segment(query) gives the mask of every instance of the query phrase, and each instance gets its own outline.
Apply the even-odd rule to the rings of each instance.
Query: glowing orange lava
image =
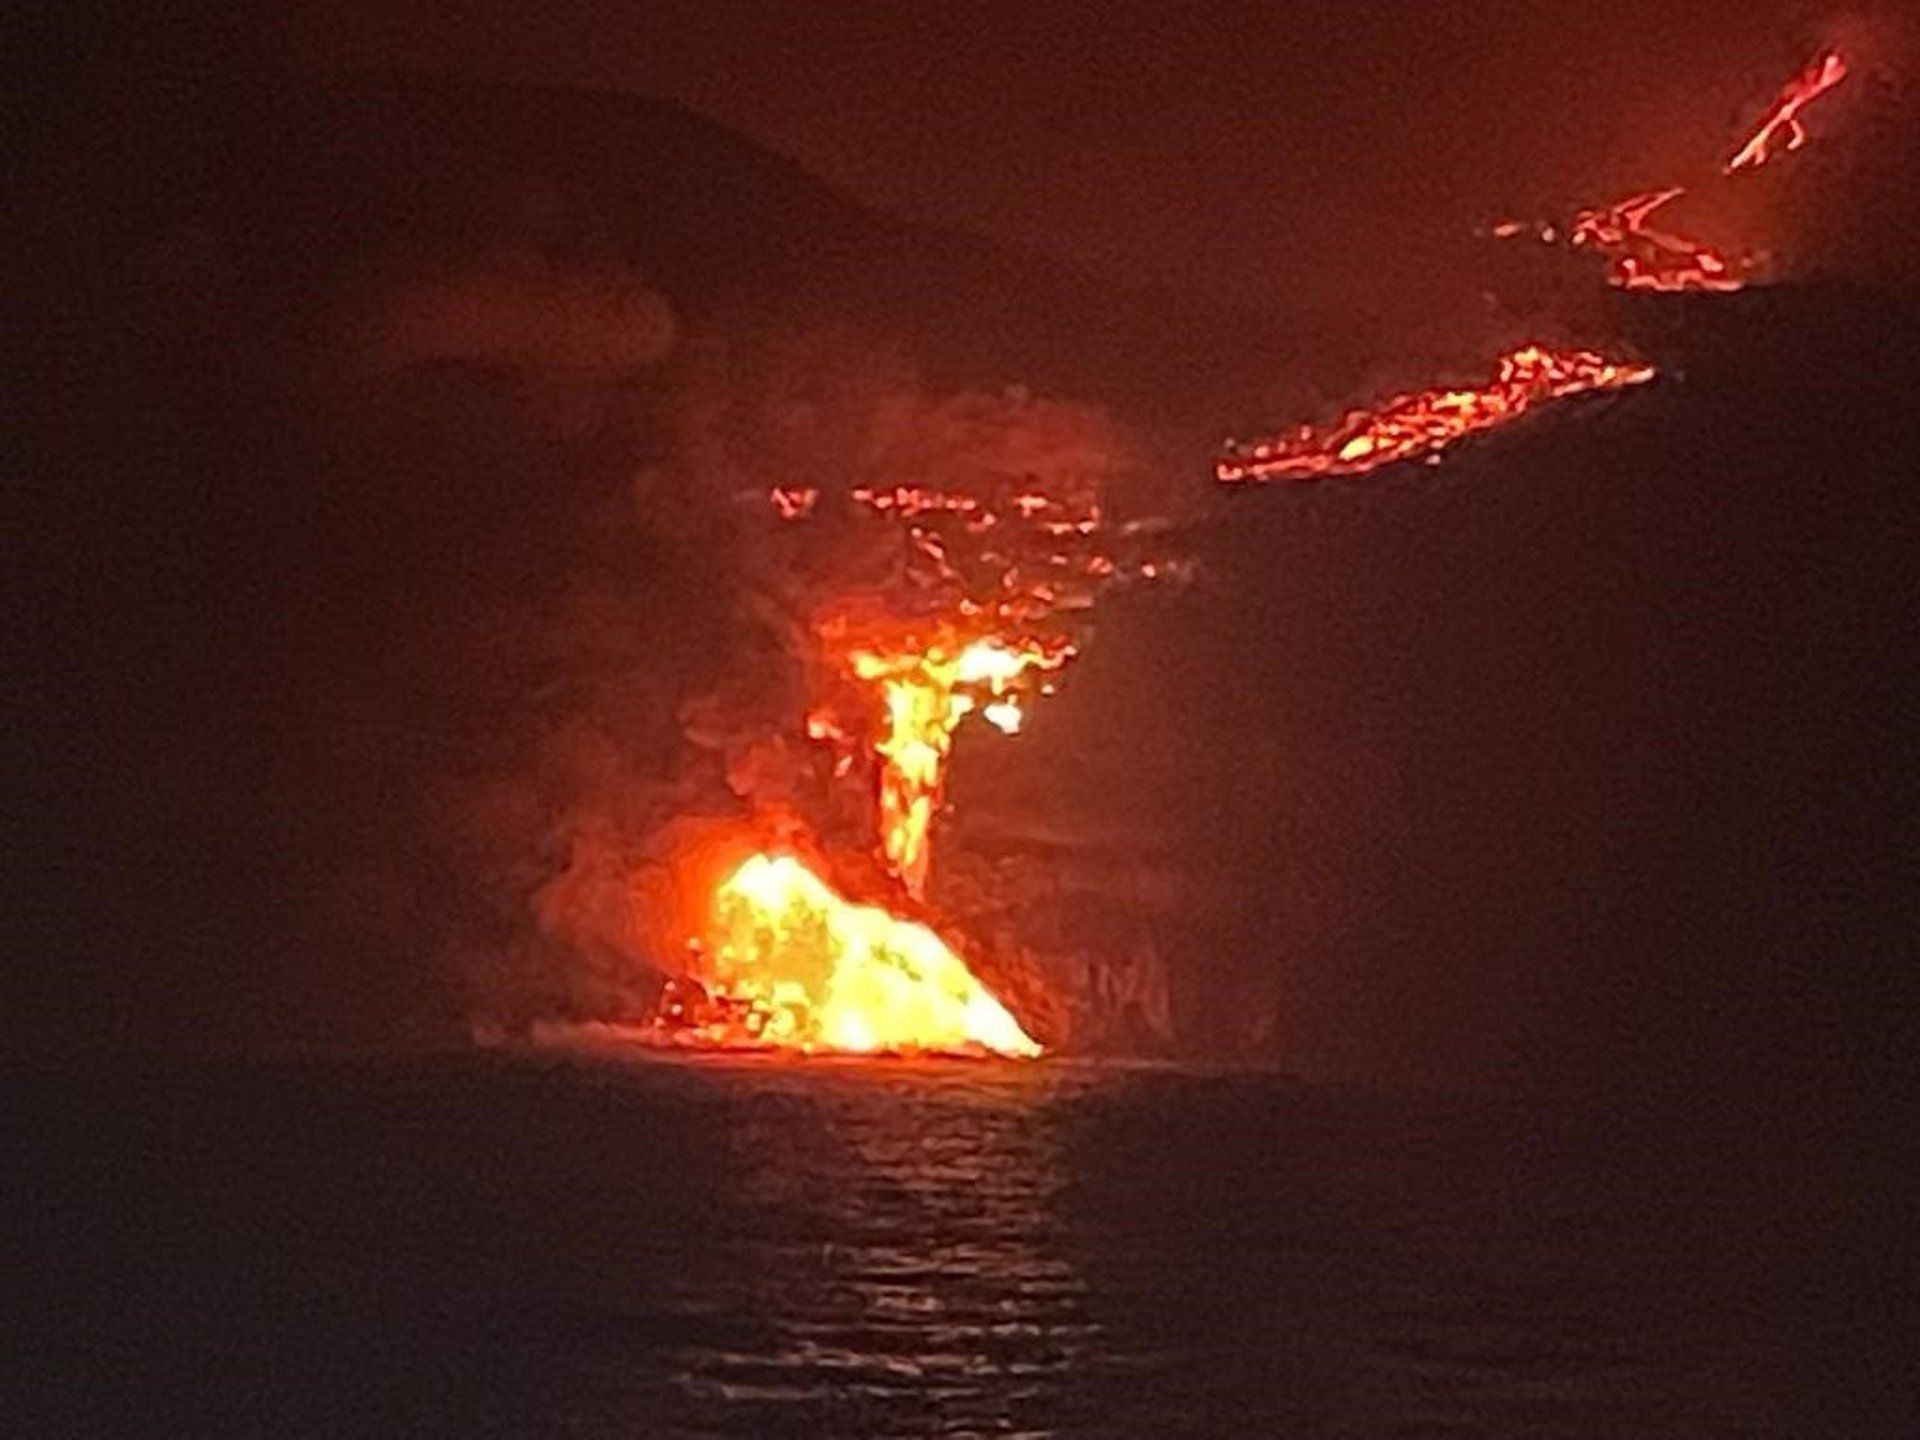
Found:
[[[1553,350],[1531,343],[1500,357],[1496,374],[1488,383],[1468,388],[1435,388],[1396,396],[1370,408],[1352,410],[1328,427],[1304,425],[1253,445],[1231,444],[1215,464],[1216,480],[1228,485],[1363,474],[1396,462],[1432,457],[1464,437],[1514,420],[1541,403],[1576,394],[1641,384],[1655,377],[1653,366],[1611,359],[1587,350]]]
[[[944,806],[956,731],[972,715],[1011,735],[1078,652],[1094,597],[1110,585],[1182,574],[1183,565],[1127,552],[1153,533],[1150,525],[1110,526],[1095,494],[1099,436],[1068,428],[1056,436],[1050,464],[1024,464],[1031,449],[999,453],[989,465],[874,464],[884,478],[836,488],[777,483],[760,492],[780,521],[859,538],[858,554],[792,613],[810,622],[808,737],[798,781],[773,800],[759,799],[721,862],[692,866],[702,917],[675,910],[675,936],[690,931],[688,972],[667,982],[654,1023],[659,1037],[683,1045],[850,1052],[1038,1055],[1042,1048],[926,920],[933,830]],[[1527,343],[1499,356],[1494,375],[1478,384],[1418,389],[1250,444],[1229,443],[1214,465],[1223,486],[1365,474],[1404,461],[1436,462],[1448,447],[1562,398],[1644,384],[1656,377],[1653,366],[1592,351]],[[1653,222],[1687,192],[1673,185],[1579,211],[1567,225],[1501,221],[1490,234],[1586,250],[1606,259],[1609,284],[1633,291],[1728,291],[1747,285],[1757,265]],[[1847,76],[1846,61],[1828,50],[1789,83],[1724,168],[1730,176],[1806,144],[1801,111]],[[819,834],[793,811],[812,782],[871,805],[870,828],[856,805],[833,804]],[[964,407],[946,418],[968,434],[988,412]],[[832,875],[885,903],[852,901],[821,876]],[[1010,427],[1029,446],[1045,431]],[[1035,474],[1058,480],[1043,491]]]
[[[1126,555],[1152,527],[1109,525],[1083,472],[1071,469],[1053,492],[1043,492],[1024,467],[1008,466],[959,489],[924,484],[854,485],[838,496],[799,486],[770,488],[766,498],[780,522],[828,527],[871,563],[816,603],[809,630],[816,649],[805,732],[817,770],[844,799],[866,786],[874,859],[840,857],[878,903],[855,903],[833,890],[788,842],[813,855],[822,841],[796,816],[784,816],[786,841],[767,843],[780,826],[749,821],[757,853],[708,870],[689,864],[710,914],[681,917],[690,932],[687,973],[667,983],[653,1026],[664,1041],[704,1047],[1035,1055],[1041,1050],[960,956],[922,919],[956,731],[973,716],[1010,735],[1074,656],[1096,594],[1109,586],[1179,572],[1165,562]]]
[[[777,1048],[807,1051],[978,1054],[1031,1058],[1042,1050],[940,937],[924,924],[844,899],[793,855],[758,853],[746,860],[715,889],[705,946],[703,983],[672,982],[661,1008],[661,1034],[675,1043],[718,1048]]]
[[[844,658],[850,674],[877,688],[884,706],[884,723],[871,745],[879,763],[878,799],[881,848],[888,867],[916,898],[924,895],[930,861],[929,832],[942,803],[946,766],[956,728],[974,712],[1005,734],[1017,733],[1025,718],[1018,686],[1030,672],[1060,667],[1072,656],[1071,646],[986,637],[959,647],[940,643],[923,648],[853,648]]]
[[[1549,245],[1565,242],[1573,248],[1591,251],[1608,259],[1607,280],[1613,287],[1635,291],[1680,292],[1728,292],[1742,289],[1753,279],[1759,263],[1752,258],[1730,256],[1710,244],[1651,223],[1653,215],[1686,195],[1686,188],[1676,185],[1635,193],[1612,203],[1579,211],[1568,226],[1505,220],[1487,230],[1493,238],[1512,239],[1530,235]],[[1777,154],[1801,149],[1808,137],[1798,115],[1809,104],[1839,84],[1848,75],[1848,64],[1837,51],[1824,51],[1782,89],[1751,136],[1721,168],[1726,175],[1763,166]]]
[[[695,978],[670,987],[660,1009],[660,1029],[679,1044],[791,1048],[807,1051],[1038,1054],[1041,1049],[931,928],[876,905],[847,902],[794,856],[761,852],[746,860],[716,888],[707,928],[692,947]],[[880,855],[887,870],[913,902],[924,899],[931,858],[931,829],[944,801],[946,769],[956,728],[974,713],[1008,734],[1018,730],[1023,714],[1018,687],[1026,675],[1065,664],[1072,649],[984,636],[963,644],[944,637],[924,645],[902,630],[881,643],[882,630],[852,641],[844,621],[822,627],[834,660],[860,693],[876,697],[882,715],[869,727],[851,726],[824,706],[808,717],[809,738],[840,748],[835,777],[850,773],[855,745],[865,745],[877,773],[875,803]]]
[[[1022,727],[1028,706],[1078,654],[1078,631],[1101,589],[1133,579],[1153,580],[1163,567],[1115,553],[1140,533],[1132,527],[1111,527],[1091,492],[1049,495],[1023,480],[986,494],[922,486],[856,487],[848,494],[867,523],[892,526],[902,539],[901,584],[884,597],[829,608],[814,624],[827,669],[844,683],[821,697],[808,717],[808,736],[836,749],[835,775],[847,775],[862,761],[872,763],[877,849],[886,867],[915,899],[925,897],[931,860],[930,833],[944,803],[946,771],[956,729],[971,715],[1010,735]],[[791,508],[775,499],[776,508],[787,519]]]
[[[1802,147],[1809,137],[1799,118],[1804,108],[1842,82],[1850,72],[1847,63],[1837,51],[1827,50],[1815,57],[1804,70],[1785,85],[1749,138],[1725,163],[1724,173],[1759,167],[1771,160],[1781,149],[1789,153]]]
[[[1608,282],[1618,288],[1667,292],[1739,290],[1747,284],[1752,267],[1748,262],[1732,258],[1706,243],[1652,226],[1649,221],[1654,213],[1686,193],[1678,186],[1629,196],[1608,206],[1589,209],[1577,214],[1568,235],[1569,244],[1609,257]]]

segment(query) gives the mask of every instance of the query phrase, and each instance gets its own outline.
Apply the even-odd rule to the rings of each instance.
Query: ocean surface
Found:
[[[293,1436],[1812,1436],[1917,1434],[1893,1176],[1845,1134],[1718,1114],[1714,1107],[1537,1106],[1344,1090],[1277,1077],[1067,1064],[694,1060],[568,1048],[155,1072],[14,1072],[7,1114],[5,1433]]]

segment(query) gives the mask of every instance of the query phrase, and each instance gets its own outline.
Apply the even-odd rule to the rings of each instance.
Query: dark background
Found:
[[[1329,1074],[1448,1084],[1656,1084],[1878,1104],[1904,1084],[1912,943],[1915,461],[1911,126],[1890,19],[1828,21],[1799,7],[1263,7],[1144,14],[978,6],[912,25],[851,6],[805,24],[784,8],[544,7],[468,15],[361,7],[243,22],[67,20],[25,51],[31,135],[17,235],[24,405],[14,776],[8,1038],[15,1053],[420,1044],[463,1036],[486,956],[513,949],[520,971],[580,963],[529,930],[527,896],[563,862],[568,801],[513,787],[581,712],[601,720],[608,774],[670,764],[674,697],[711,684],[735,635],[732,558],[713,505],[660,503],[610,528],[605,514],[672,447],[682,375],[565,318],[560,351],[518,339],[523,298],[491,298],[468,348],[366,362],[341,335],[412,284],[509,251],[669,302],[680,356],[705,339],[830,330],[849,354],[905,352],[940,385],[1019,383],[1105,407],[1157,461],[1150,499],[1194,518],[1197,585],[1113,608],[1088,658],[1016,752],[963,751],[956,793],[1023,786],[1087,829],[1127,828],[1171,861],[1183,901],[1162,936],[1182,1048]],[[1554,308],[1472,246],[1474,224],[1708,171],[1758,105],[1835,23],[1891,67],[1857,83],[1850,129],[1755,181],[1752,220],[1797,262],[1782,289],[1716,302]],[[1446,366],[1478,370],[1494,344],[1539,325],[1632,340],[1670,368],[1659,387],[1547,419],[1437,471],[1213,500],[1204,475],[1213,438]],[[608,639],[581,640],[581,589],[610,597]],[[615,714],[604,689],[653,679]],[[480,824],[463,802],[506,796]]]
[[[1437,311],[1477,299],[1477,288],[1449,278],[1476,250],[1470,232],[1495,216],[1705,178],[1770,94],[1822,42],[1842,42],[1864,66],[1899,60],[1908,38],[1897,6],[1816,6],[1795,0],[1736,5],[1510,3],[1439,5],[1385,0],[1335,7],[1219,0],[1187,5],[963,3],[907,19],[885,3],[838,4],[819,11],[777,3],[612,5],[583,0],[538,9],[470,2],[456,5],[329,5],[283,27],[302,51],[335,63],[400,65],[526,82],[586,85],[671,99],[724,122],[876,206],[1038,249],[1123,282],[1145,279],[1245,304],[1298,304],[1303,296]]]

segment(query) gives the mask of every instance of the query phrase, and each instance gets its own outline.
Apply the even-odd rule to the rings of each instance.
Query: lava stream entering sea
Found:
[[[957,730],[974,715],[1010,735],[1078,652],[1094,597],[1109,585],[1181,574],[1184,567],[1130,553],[1152,527],[1111,525],[1076,462],[1059,494],[1045,493],[1019,465],[999,465],[985,486],[857,485],[833,498],[808,485],[775,485],[760,495],[780,524],[868,527],[885,570],[830,594],[809,616],[815,690],[804,720],[808,760],[842,796],[864,789],[870,849],[851,856],[788,812],[747,816],[724,866],[698,874],[704,914],[694,925],[684,971],[666,984],[653,1025],[659,1040],[691,1047],[1035,1057],[1043,1048],[937,927],[929,896],[933,842]],[[1404,392],[1322,426],[1304,424],[1252,444],[1230,443],[1214,463],[1215,480],[1227,486],[1360,475],[1414,459],[1434,463],[1455,443],[1572,396],[1642,385],[1656,377],[1652,365],[1590,349],[1527,343],[1505,352],[1485,382]],[[1668,185],[1578,212],[1568,225],[1502,222],[1491,233],[1567,246],[1605,258],[1607,283],[1624,290],[1728,292],[1748,285],[1760,264],[1653,223],[1687,192]],[[1722,170],[1735,176],[1806,144],[1801,112],[1847,77],[1846,60],[1828,50],[1790,81]]]
[[[689,945],[687,972],[668,983],[654,1027],[665,1042],[701,1047],[1036,1057],[1043,1049],[927,918],[933,828],[946,803],[946,780],[956,731],[974,716],[1006,735],[1020,731],[1029,706],[1077,654],[1082,618],[1106,586],[1161,575],[1164,566],[1119,555],[1140,530],[1110,525],[1090,494],[1052,497],[1028,485],[984,495],[922,487],[856,488],[847,496],[854,521],[898,538],[900,559],[886,586],[830,603],[811,623],[821,689],[805,718],[806,737],[835,784],[870,787],[872,862],[845,867],[864,876],[862,900],[851,899],[791,848],[759,846],[714,886],[703,928]],[[820,497],[808,490],[776,488],[767,496],[778,519],[796,524],[816,521]]]
[[[748,857],[716,888],[704,953],[704,982],[670,981],[661,1006],[659,1032],[671,1042],[703,1048],[757,1048],[854,1053],[994,1054],[1020,1058],[1038,1057],[1042,1049],[930,926],[894,915],[881,906],[847,901],[794,855],[761,853]]]

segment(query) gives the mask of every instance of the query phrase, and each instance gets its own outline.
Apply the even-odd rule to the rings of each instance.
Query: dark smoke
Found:
[[[852,502],[855,489],[908,484],[988,500],[1028,485],[1059,496],[1090,487],[1119,501],[1144,485],[1136,445],[1099,409],[1037,399],[1020,390],[941,392],[904,362],[843,336],[778,334],[692,342],[669,367],[655,407],[659,456],[635,482],[631,515],[607,527],[611,543],[553,632],[573,675],[564,693],[576,708],[542,714],[536,763],[502,782],[510,791],[537,774],[532,802],[565,860],[530,899],[542,933],[516,970],[491,977],[476,1001],[492,1022],[521,1023],[555,1014],[554,985],[585,981],[556,1008],[570,1019],[641,1019],[662,974],[680,968],[687,928],[700,912],[670,891],[699,839],[785,818],[793,836],[844,867],[856,891],[879,881],[859,869],[877,845],[870,772],[835,778],[828,750],[804,742],[807,709],[824,698],[829,673],[814,626],[827,611],[863,607],[910,617],[919,603],[905,528]],[[628,526],[693,555],[727,621],[675,636],[705,661],[703,679],[688,685],[658,664],[645,613],[659,606],[657,589],[616,568]],[[1065,1035],[1078,1008],[1082,1038],[1110,1019],[1090,984],[1058,971],[1080,963],[1098,936],[1057,937],[1051,967],[1001,921],[989,959],[1016,988],[1054,999],[1054,1033]],[[940,911],[966,928],[1032,885],[996,883],[983,856],[946,847],[942,825]],[[781,522],[767,499],[774,485],[819,491],[816,512],[802,522]]]

